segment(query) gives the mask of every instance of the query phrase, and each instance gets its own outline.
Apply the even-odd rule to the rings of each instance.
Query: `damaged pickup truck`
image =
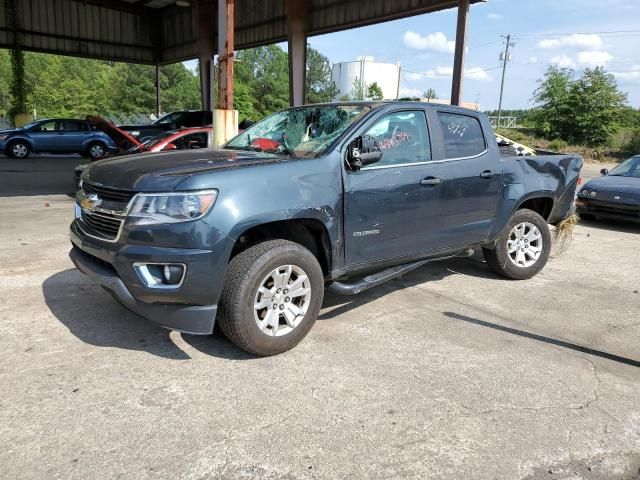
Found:
[[[162,327],[197,334],[211,334],[216,322],[224,334],[240,348],[258,355],[273,355],[291,349],[308,334],[321,308],[325,287],[343,294],[355,294],[431,261],[469,254],[480,247],[489,267],[499,275],[513,279],[527,279],[537,274],[548,261],[552,241],[548,224],[556,224],[571,215],[582,161],[577,155],[502,157],[486,115],[455,107],[421,103],[380,102],[315,105],[289,109],[263,119],[219,149],[170,152],[96,161],[83,174],[70,233],[73,246],[70,255],[77,268],[101,285],[123,305]]]

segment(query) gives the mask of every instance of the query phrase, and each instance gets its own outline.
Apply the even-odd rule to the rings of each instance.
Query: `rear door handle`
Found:
[[[442,179],[441,178],[431,177],[427,177],[420,181],[421,186],[436,186],[441,184],[442,183]]]
[[[489,179],[496,175],[493,171],[489,170],[484,170],[480,175],[481,178]]]

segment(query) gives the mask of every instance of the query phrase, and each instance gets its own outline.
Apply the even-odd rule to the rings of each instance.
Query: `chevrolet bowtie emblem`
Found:
[[[97,195],[92,193],[92,194],[87,195],[86,197],[81,200],[80,205],[83,209],[89,210],[93,210],[100,205],[102,201],[101,200]]]

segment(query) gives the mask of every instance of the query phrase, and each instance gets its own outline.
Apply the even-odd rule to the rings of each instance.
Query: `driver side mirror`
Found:
[[[372,137],[364,135],[353,140],[349,145],[347,155],[347,163],[352,170],[359,170],[364,166],[378,162],[382,159],[383,154],[377,141]]]
[[[177,150],[177,146],[173,143],[169,143],[161,150],[164,151],[168,151]]]
[[[600,174],[603,176],[604,176],[608,175],[609,171],[608,169],[604,168],[600,170]]]

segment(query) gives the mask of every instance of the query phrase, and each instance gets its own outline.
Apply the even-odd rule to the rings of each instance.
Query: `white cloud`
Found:
[[[559,67],[562,68],[574,68],[577,66],[576,65],[572,58],[564,54],[558,56],[556,56],[550,59],[550,63],[554,64]]]
[[[640,81],[640,65],[633,65],[629,71],[615,72],[611,72],[617,79],[625,81]]]
[[[496,13],[488,13],[487,18],[490,20],[497,21],[502,19],[503,17],[503,15]]]
[[[445,66],[438,66],[434,69],[429,69],[423,72],[407,72],[404,74],[409,81],[415,81],[423,78],[438,79],[447,79],[451,77],[453,73],[453,67]],[[486,70],[480,67],[471,67],[464,70],[464,79],[487,81],[491,81],[492,77],[486,72]]]
[[[612,55],[605,51],[582,51],[578,53],[578,62],[582,64],[593,66],[602,66],[613,59]]]
[[[537,64],[538,62],[538,58],[535,56],[533,56],[529,58],[527,63],[533,64]]]
[[[595,34],[574,34],[558,38],[541,40],[538,44],[538,47],[546,49],[564,47],[573,47],[597,49],[602,46],[602,40],[600,36]]]
[[[441,32],[436,32],[423,36],[418,33],[411,31],[406,31],[403,37],[403,44],[409,48],[421,50],[431,50],[446,53],[453,53],[455,49],[455,41],[447,39],[447,36]]]
[[[401,87],[399,90],[399,96],[402,97],[422,97],[422,91],[418,89],[412,88],[407,88]]]

